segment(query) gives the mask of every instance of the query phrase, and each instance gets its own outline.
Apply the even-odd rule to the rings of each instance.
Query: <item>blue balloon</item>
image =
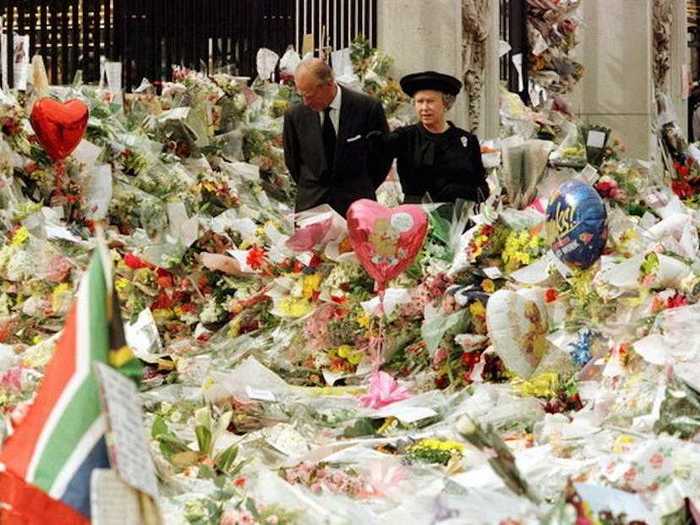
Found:
[[[562,184],[557,192],[553,195],[547,208],[548,221],[547,229],[552,240],[552,249],[559,259],[567,264],[581,269],[585,269],[593,265],[599,258],[606,244],[608,232],[607,225],[607,212],[604,204],[598,193],[589,185],[581,181],[573,180]]]

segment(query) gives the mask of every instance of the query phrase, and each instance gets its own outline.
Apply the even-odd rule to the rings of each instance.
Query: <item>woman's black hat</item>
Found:
[[[450,95],[456,96],[461,89],[462,83],[456,78],[452,76],[432,71],[425,71],[423,72],[415,73],[404,76],[400,81],[401,87],[406,94],[413,97],[417,91],[425,90],[435,90]]]

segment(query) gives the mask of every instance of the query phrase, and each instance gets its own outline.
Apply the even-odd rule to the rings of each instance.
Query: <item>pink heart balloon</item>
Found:
[[[348,210],[346,217],[350,242],[358,258],[371,277],[375,279],[378,290],[383,290],[387,282],[397,276],[411,264],[422,247],[427,232],[428,220],[426,213],[417,205],[404,205],[390,209],[371,200],[361,199],[353,203]]]

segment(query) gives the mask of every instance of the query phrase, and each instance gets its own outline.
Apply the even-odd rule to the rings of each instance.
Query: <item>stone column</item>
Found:
[[[652,73],[651,43],[652,39],[651,12],[651,2],[635,0],[586,0],[578,11],[584,22],[582,42],[577,49],[579,59],[585,67],[585,74],[577,90],[574,109],[585,123],[607,125],[627,148],[627,154],[633,158],[650,159],[655,153],[655,139],[651,133],[655,112]]]
[[[486,64],[483,76],[482,109],[480,126],[478,135],[482,139],[498,138],[499,134],[500,123],[499,108],[499,96],[500,74],[498,50],[500,39],[499,19],[500,13],[500,0],[491,0],[489,18],[490,31],[486,44]]]
[[[684,91],[683,82],[690,82],[690,58],[688,46],[687,0],[673,0],[672,12],[673,20],[671,47],[670,78],[668,84],[670,88],[670,94],[678,119],[678,124],[686,138],[688,129],[687,98],[683,97]]]

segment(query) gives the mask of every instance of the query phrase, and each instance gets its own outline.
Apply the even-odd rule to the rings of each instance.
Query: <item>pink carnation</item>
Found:
[[[368,393],[360,398],[360,401],[363,406],[376,409],[410,397],[410,395],[406,389],[398,384],[396,380],[387,373],[380,371],[371,377]]]

